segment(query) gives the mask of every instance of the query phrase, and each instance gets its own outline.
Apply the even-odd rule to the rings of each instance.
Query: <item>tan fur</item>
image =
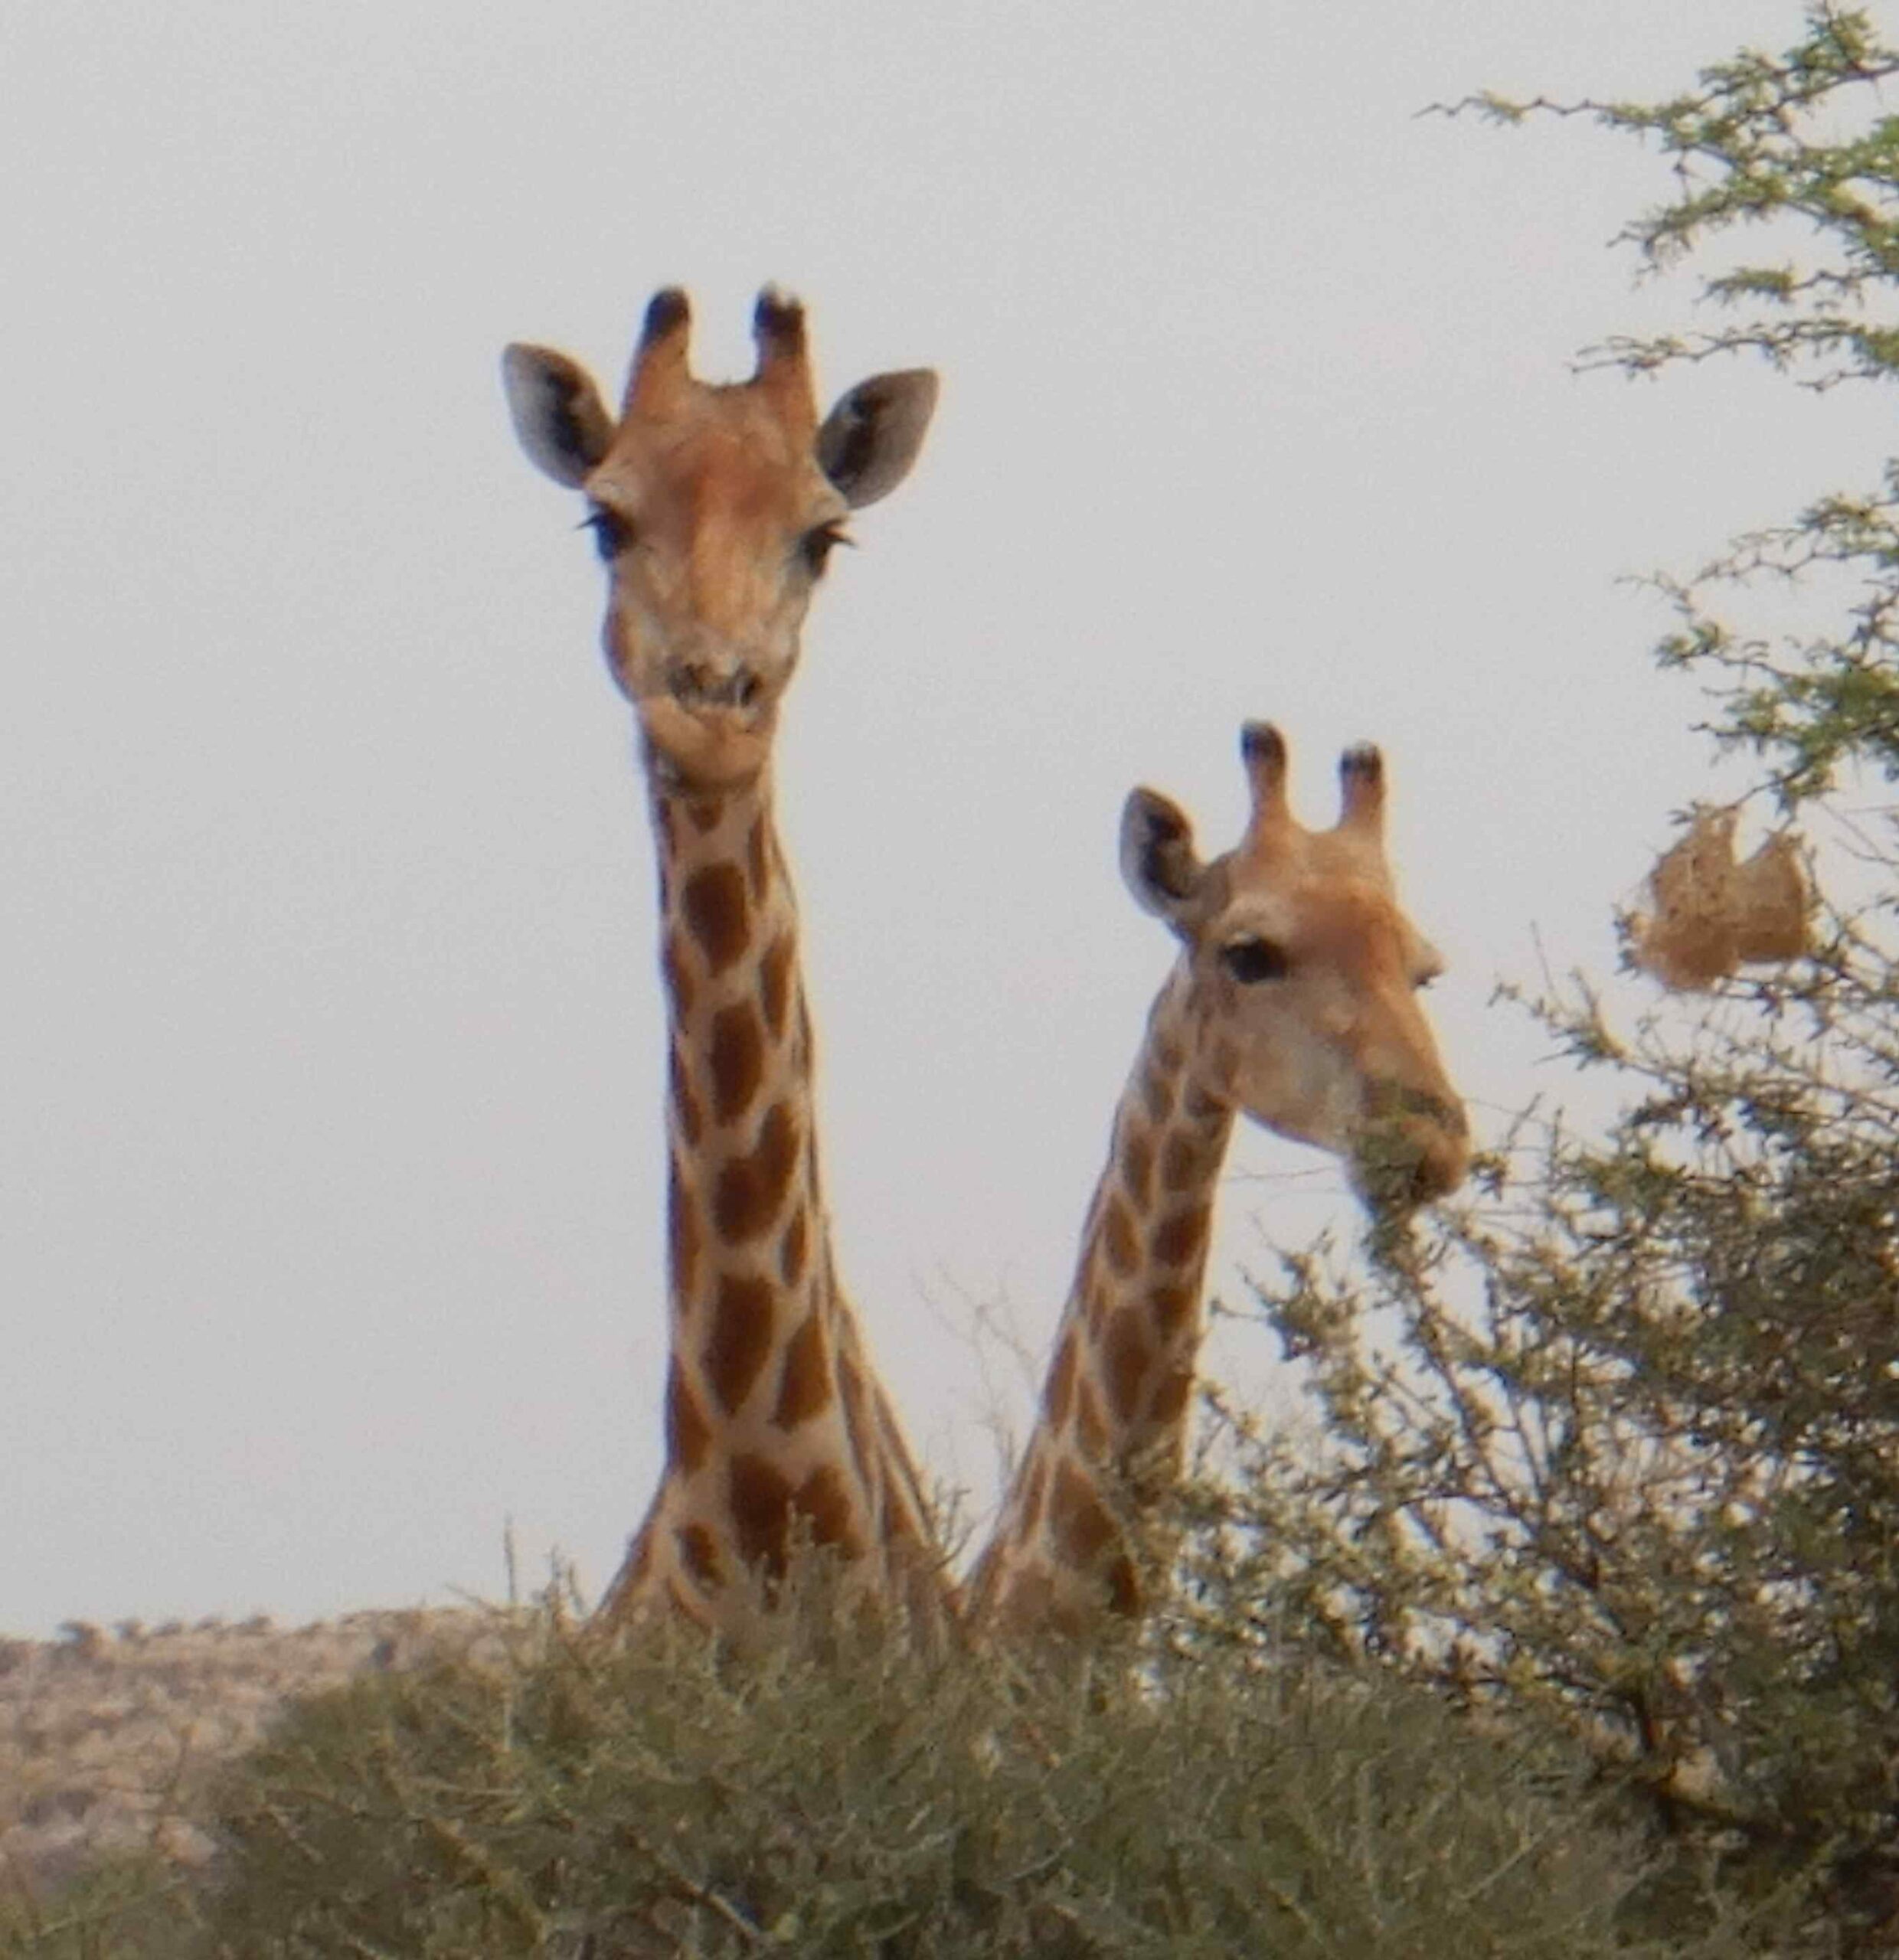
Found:
[[[814,1132],[812,1048],[793,891],[773,825],[770,764],[779,702],[796,665],[801,626],[815,576],[811,536],[842,521],[849,505],[816,459],[818,427],[800,313],[768,294],[758,311],[759,371],[747,384],[708,387],[691,374],[684,296],[657,299],[615,423],[574,364],[543,349],[511,349],[506,369],[512,407],[530,456],[589,498],[610,564],[604,646],[614,678],[638,713],[649,759],[662,905],[661,965],[669,1011],[668,1198],[671,1339],[665,1400],[666,1459],[657,1494],[596,1619],[610,1630],[666,1615],[744,1637],[801,1540],[835,1550],[865,1598],[942,1624],[949,1595],[914,1468],[835,1273]],[[912,451],[934,395],[928,376],[894,377],[912,403]],[[865,498],[900,478],[906,455]]]
[[[777,418],[778,396],[693,384],[668,392],[672,412],[663,423],[645,416],[629,421],[585,486],[593,504],[624,525],[634,543],[616,564],[603,646],[617,681],[639,711],[649,740],[686,780],[719,787],[759,771],[768,756],[776,701],[793,671],[811,580],[798,554],[799,541],[815,528],[844,520],[848,508],[811,457],[808,428],[800,439]],[[704,697],[748,668],[757,697],[730,704]]]
[[[1152,1517],[1183,1459],[1216,1184],[1236,1112],[1338,1154],[1352,1164],[1368,1203],[1398,1210],[1455,1187],[1469,1155],[1464,1116],[1414,994],[1438,962],[1398,906],[1380,834],[1384,779],[1372,751],[1347,756],[1342,822],[1331,832],[1307,832],[1293,819],[1285,796],[1283,746],[1273,731],[1254,728],[1245,746],[1255,800],[1253,822],[1237,850],[1204,868],[1193,858],[1185,818],[1159,798],[1130,802],[1135,857],[1170,887],[1158,901],[1183,942],[1175,966],[1157,998],[1114,1120],[1110,1157],[1091,1207],[1038,1421],[969,1589],[973,1624],[1005,1634],[1078,1633],[1135,1617],[1162,1575]],[[1268,939],[1286,959],[1283,976],[1246,983],[1224,964],[1221,949],[1245,939]]]

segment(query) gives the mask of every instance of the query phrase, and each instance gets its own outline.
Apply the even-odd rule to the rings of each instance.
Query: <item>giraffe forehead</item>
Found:
[[[1391,879],[1381,843],[1375,838],[1355,829],[1308,830],[1290,818],[1254,829],[1227,858],[1231,880],[1235,890],[1302,890],[1312,887],[1365,887],[1390,895]]]
[[[1240,935],[1251,934],[1283,942],[1304,956],[1353,974],[1403,964],[1405,947],[1414,936],[1386,884],[1355,877],[1343,880],[1312,874],[1309,871],[1300,877],[1236,886],[1227,904],[1211,923],[1215,942],[1226,942]]]
[[[709,529],[793,529],[844,515],[846,506],[817,465],[809,429],[780,413],[770,397],[749,386],[695,388],[681,408],[662,419],[629,415],[588,485],[590,494],[651,526],[672,528],[688,537]]]
[[[1422,957],[1424,942],[1387,893],[1368,890],[1348,898],[1343,906],[1324,914],[1317,939],[1323,957],[1366,994],[1384,992],[1410,1006],[1414,987],[1428,974]]]

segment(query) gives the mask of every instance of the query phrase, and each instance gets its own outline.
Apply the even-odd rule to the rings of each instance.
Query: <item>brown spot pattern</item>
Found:
[[[773,1338],[773,1291],[766,1281],[728,1274],[721,1279],[702,1362],[711,1390],[728,1414],[740,1408],[768,1358]]]
[[[1102,1334],[1110,1303],[1110,1289],[1106,1286],[1096,1283],[1090,1276],[1086,1310],[1086,1327],[1090,1339],[1098,1342]]]
[[[756,1012],[749,1001],[740,1001],[723,1008],[713,1017],[708,1057],[715,1119],[721,1124],[730,1124],[750,1106],[762,1080],[764,1055],[763,1035]]]
[[[1077,1399],[1076,1436],[1083,1454],[1090,1461],[1101,1462],[1106,1455],[1106,1431],[1092,1383],[1084,1378],[1080,1383]]]
[[[694,799],[685,805],[687,813],[696,831],[701,835],[708,835],[717,828],[722,818],[723,812],[721,804],[715,799]]]
[[[1168,1215],[1157,1225],[1152,1236],[1152,1250],[1156,1259],[1171,1265],[1180,1265],[1198,1253],[1204,1246],[1211,1207],[1204,1204],[1189,1207]]]
[[[1018,1631],[1036,1632],[1046,1626],[1067,1632],[1050,1574],[1040,1566],[1025,1566],[1010,1574],[1003,1583],[998,1617],[1005,1625]]]
[[[1110,1612],[1123,1618],[1136,1617],[1141,1611],[1141,1589],[1133,1561],[1124,1553],[1117,1556],[1110,1564],[1106,1575],[1107,1603]]]
[[[809,1313],[785,1350],[773,1420],[779,1427],[790,1429],[822,1411],[831,1402],[832,1396],[823,1325],[815,1309]]]
[[[1156,1285],[1149,1293],[1149,1310],[1157,1334],[1163,1343],[1170,1340],[1184,1328],[1196,1305],[1197,1289],[1188,1285]]]
[[[752,1152],[733,1157],[721,1168],[716,1181],[714,1199],[714,1220],[723,1240],[736,1244],[755,1239],[766,1230],[779,1213],[797,1161],[801,1138],[788,1104],[780,1102],[772,1107],[760,1126],[757,1143]]]
[[[1039,1527],[1046,1495],[1048,1481],[1048,1463],[1045,1454],[1038,1449],[1031,1459],[1024,1492],[1021,1520],[1021,1536],[1025,1538],[1032,1537]]]
[[[1066,1425],[1070,1403],[1077,1353],[1076,1338],[1072,1329],[1063,1335],[1050,1376],[1045,1400],[1049,1423],[1057,1431]]]
[[[794,937],[789,929],[776,939],[763,956],[760,971],[760,999],[767,1027],[773,1040],[782,1039],[785,1031],[787,1008],[790,996],[791,971],[796,951]]]
[[[726,970],[744,953],[750,939],[749,913],[743,873],[731,863],[718,863],[700,867],[687,881],[681,895],[681,908],[689,929],[704,953],[711,973],[715,976]]]
[[[1114,1524],[1090,1482],[1073,1464],[1064,1461],[1057,1469],[1049,1499],[1049,1521],[1057,1547],[1074,1563],[1084,1566],[1092,1562],[1116,1536]]]
[[[1136,1206],[1145,1207],[1151,1200],[1153,1156],[1151,1140],[1143,1133],[1131,1132],[1123,1138],[1120,1156],[1122,1178],[1130,1197]]]
[[[711,1435],[710,1427],[676,1359],[670,1365],[665,1410],[668,1460],[688,1475],[696,1471],[703,1460]]]
[[[1133,1423],[1139,1408],[1142,1390],[1153,1355],[1138,1310],[1127,1307],[1117,1314],[1110,1328],[1105,1351],[1107,1390],[1115,1416],[1124,1429]]]
[[[1138,1251],[1133,1223],[1127,1206],[1118,1194],[1110,1197],[1104,1213],[1103,1240],[1110,1263],[1116,1272],[1125,1277],[1133,1272],[1137,1262]]]
[[[773,1576],[783,1573],[786,1554],[793,1490],[791,1482],[770,1461],[753,1454],[734,1457],[729,1471],[728,1499],[740,1557],[747,1566],[762,1566]]]
[[[1193,1377],[1191,1370],[1176,1369],[1163,1374],[1156,1385],[1151,1406],[1150,1420],[1156,1426],[1171,1426],[1182,1419],[1191,1390]]]
[[[1161,1173],[1163,1183],[1168,1191],[1176,1194],[1191,1188],[1204,1181],[1207,1171],[1207,1152],[1188,1136],[1178,1133],[1168,1139],[1162,1152]]]
[[[812,1540],[817,1545],[837,1547],[851,1557],[859,1556],[864,1548],[861,1537],[853,1527],[853,1511],[848,1490],[834,1465],[822,1465],[812,1472],[798,1488],[793,1501],[796,1513],[809,1521]]]
[[[710,1530],[701,1523],[679,1527],[675,1533],[675,1540],[682,1562],[688,1573],[701,1586],[710,1589],[721,1583],[721,1568],[717,1544]]]
[[[881,1521],[881,1536],[887,1550],[914,1550],[920,1542],[921,1531],[918,1521],[914,1518],[907,1505],[900,1502],[891,1502],[886,1506],[880,1498],[878,1509]]]
[[[1172,1085],[1166,1076],[1150,1067],[1144,1076],[1142,1086],[1143,1104],[1150,1122],[1158,1125],[1165,1123],[1172,1114],[1173,1102]]]
[[[780,1273],[786,1287],[796,1286],[805,1272],[809,1250],[809,1229],[806,1212],[802,1207],[794,1211],[786,1228],[780,1248]]]

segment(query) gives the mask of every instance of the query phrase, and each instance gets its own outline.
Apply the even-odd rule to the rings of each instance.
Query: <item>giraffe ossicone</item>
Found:
[[[967,1591],[972,1624],[992,1635],[1081,1635],[1138,1615],[1163,1576],[1153,1517],[1182,1461],[1203,1315],[1202,1292],[1218,1181],[1237,1114],[1338,1155],[1374,1211],[1400,1214],[1456,1188],[1469,1165],[1466,1121],[1416,995],[1442,963],[1400,908],[1383,841],[1384,775],[1376,748],[1349,749],[1340,760],[1341,815],[1330,830],[1306,831],[1289,809],[1285,741],[1270,724],[1249,723],[1240,743],[1253,799],[1250,823],[1234,850],[1203,863],[1185,812],[1158,792],[1138,789],[1126,801],[1120,834],[1123,872],[1137,901],[1168,924],[1180,950],[1154,1006],[1114,1120],[1110,1157],[1087,1216],[1075,1277],[1057,1331],[1038,1419]]]
[[[801,1540],[835,1552],[867,1599],[933,1624],[947,1618],[950,1589],[914,1463],[835,1272],[820,1182],[812,1091],[813,1056],[791,883],[773,818],[770,765],[781,699],[796,666],[804,614],[848,515],[897,487],[918,453],[936,396],[934,374],[918,369],[874,377],[818,419],[802,309],[768,288],[755,309],[756,371],[745,382],[709,385],[691,374],[686,296],[668,288],[651,302],[617,416],[583,371],[564,354],[518,344],[503,355],[504,386],[518,439],[530,459],[560,485],[582,492],[609,581],[603,649],[642,728],[659,870],[660,958],[668,1015],[669,1364],[664,1393],[665,1456],[659,1488],[595,1618],[606,1628],[675,1615],[743,1638]]]

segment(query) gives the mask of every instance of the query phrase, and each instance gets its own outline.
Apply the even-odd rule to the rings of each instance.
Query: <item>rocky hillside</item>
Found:
[[[493,1614],[472,1609],[366,1611],[289,1631],[265,1619],[146,1628],[128,1621],[110,1632],[84,1622],[69,1622],[58,1641],[41,1642],[0,1638],[0,1890],[27,1888],[43,1895],[96,1853],[149,1844],[188,1865],[203,1863],[211,1846],[190,1815],[211,1771],[253,1743],[286,1697],[338,1684],[364,1671],[404,1667],[445,1645],[466,1649],[496,1624]]]

